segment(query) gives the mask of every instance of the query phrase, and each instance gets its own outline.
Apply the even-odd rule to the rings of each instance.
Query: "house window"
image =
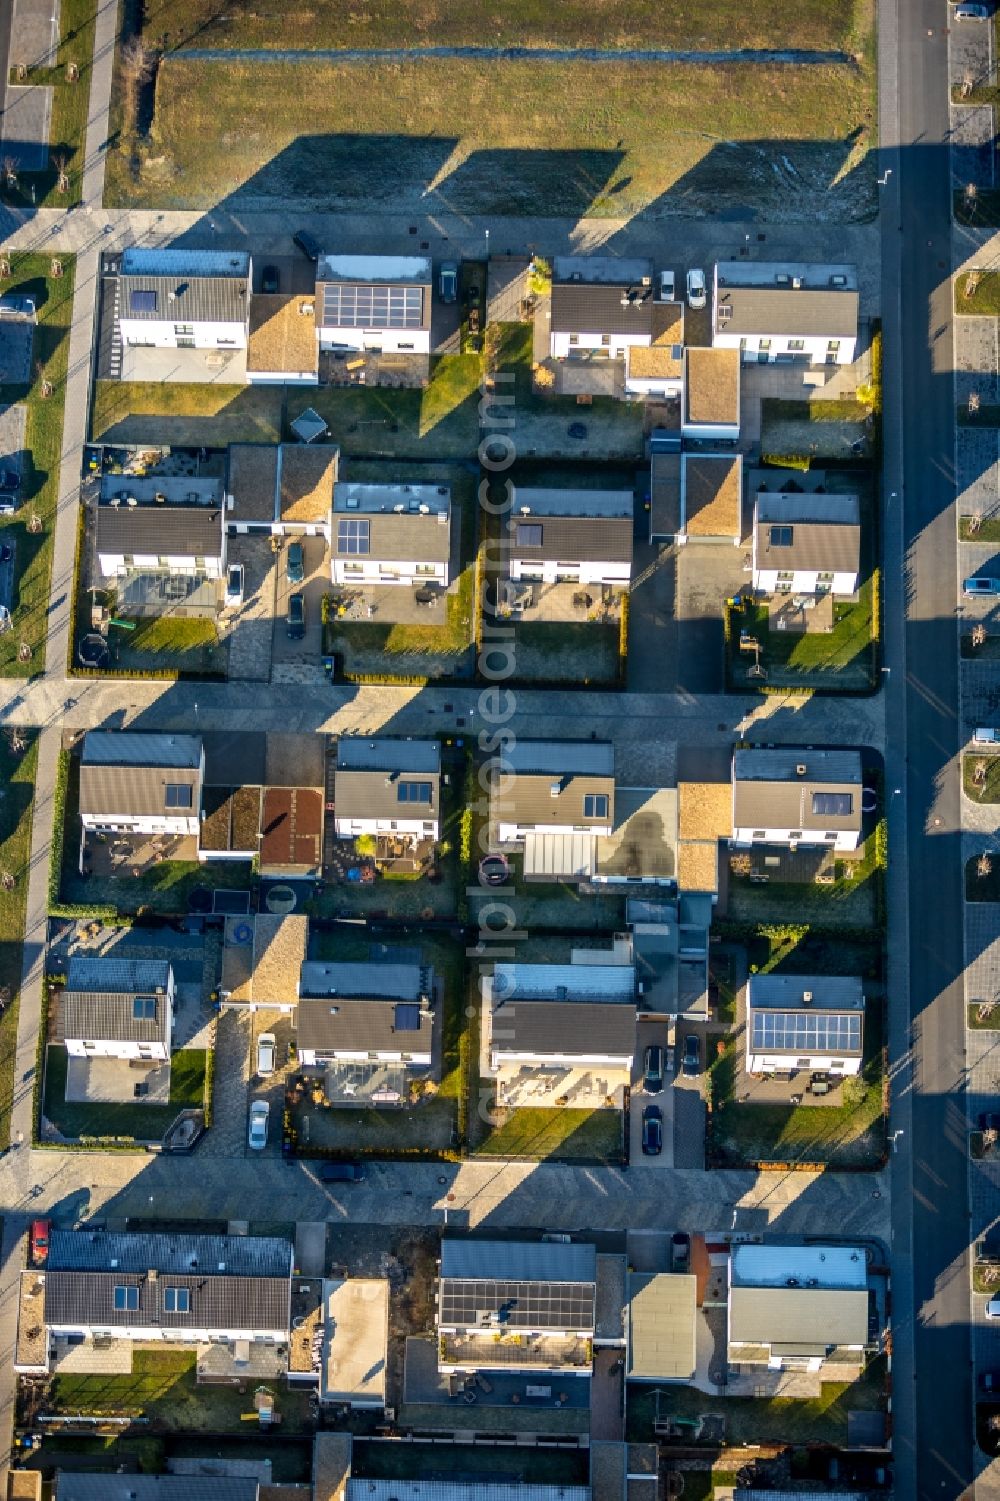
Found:
[[[817,574],[817,580],[820,582],[832,582],[834,578],[834,573],[830,571],[824,571]]]
[[[752,839],[757,840],[762,840],[766,838],[766,830],[754,830],[752,833]]]
[[[800,1058],[796,1060],[796,1064],[797,1068],[808,1068],[811,1064],[811,1059],[807,1057],[808,1058]]]
[[[170,1313],[188,1313],[190,1309],[190,1290],[185,1287],[166,1287],[164,1291],[164,1311]]]
[[[367,555],[370,550],[370,524],[367,519],[353,518],[345,518],[338,521],[338,552],[342,555]]]
[[[571,346],[579,345],[579,335],[574,333],[570,333],[568,341]]]
[[[848,817],[852,815],[853,809],[853,794],[848,792],[813,792],[811,802],[813,815],[829,815],[841,817]]]
[[[174,331],[176,335],[181,336],[188,335],[193,336],[194,332],[193,324],[174,324]]]
[[[790,840],[797,840],[802,838],[802,830],[796,831],[790,831],[789,836],[788,836]]]
[[[430,804],[432,800],[432,784],[428,782],[402,782],[397,783],[397,801],[401,803],[425,803]]]
[[[831,1060],[831,1068],[836,1069],[842,1069],[844,1066],[844,1060]]]
[[[155,996],[138,996],[133,999],[133,1020],[155,1020],[157,1012],[157,1002]]]
[[[434,575],[436,572],[436,565],[432,564],[420,563],[415,566],[414,572],[418,575]]]
[[[165,808],[191,809],[193,804],[193,788],[187,784],[166,783],[164,792]]]
[[[771,347],[771,338],[760,338],[758,348],[760,352],[768,352]]]
[[[805,343],[804,339],[788,339],[787,349],[791,352],[802,352],[805,348]]]
[[[793,527],[789,525],[772,525],[770,529],[770,547],[791,547],[793,539]]]
[[[780,582],[784,582],[788,583],[792,581],[794,577],[794,573],[791,571],[779,571],[777,574],[777,578]]]
[[[608,796],[604,794],[587,794],[584,799],[584,818],[606,818],[608,814],[609,802]]]
[[[603,334],[601,340],[602,346],[609,346],[611,341],[609,334]]]
[[[400,352],[407,351],[413,351],[415,346],[412,342],[410,343],[399,343],[397,347]]]
[[[835,842],[837,838],[836,832],[826,832],[823,837],[826,842]]]
[[[162,569],[167,569],[169,566],[169,558],[165,556],[158,556],[157,561],[157,566]]]
[[[206,566],[206,561],[205,557],[200,557],[196,556],[195,561],[196,570],[204,571]]]
[[[195,348],[194,331],[193,325],[188,324],[180,325],[176,323],[174,327],[175,337],[175,343],[178,348]]]
[[[537,547],[542,545],[543,535],[542,525],[538,523],[527,523],[519,522],[516,526],[516,543],[521,546]]]
[[[120,1286],[116,1285],[113,1289],[113,1306],[116,1311],[137,1311],[139,1307],[139,1288],[135,1286]]]

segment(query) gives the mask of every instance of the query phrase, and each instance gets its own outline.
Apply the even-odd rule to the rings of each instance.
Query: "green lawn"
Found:
[[[847,1413],[853,1410],[884,1410],[886,1402],[886,1370],[884,1357],[877,1357],[855,1383],[823,1383],[821,1397],[814,1399],[780,1398],[766,1399],[708,1396],[690,1387],[669,1384],[659,1389],[660,1415],[696,1420],[701,1414],[725,1419],[726,1442],[753,1444],[782,1443],[794,1444],[827,1443],[841,1446],[847,1443]],[[628,1389],[627,1437],[630,1442],[652,1442],[658,1392],[635,1384]]]
[[[866,158],[875,126],[874,72],[868,47],[861,62],[802,67],[765,63],[716,65],[445,58],[348,64],[286,61],[253,68],[251,89],[247,63],[165,56],[157,72],[155,114],[149,138],[140,144],[138,173],[122,146],[109,150],[106,200],[120,206],[212,208],[231,196],[249,209],[302,199],[334,211],[407,212],[593,214],[617,218],[644,212],[673,192],[691,213],[754,197],[762,215],[777,204],[805,219],[822,209],[839,218],[868,217],[874,210],[874,174]],[[791,23],[785,10],[779,29],[782,47]],[[593,11],[594,24],[605,30],[605,17]]]
[[[873,830],[862,844],[860,858],[835,861],[835,879],[831,884],[770,880],[765,883],[754,882],[744,875],[730,874],[728,916],[738,923],[808,924],[822,930],[851,929],[875,929],[882,924],[882,889],[884,874],[880,862],[877,833]]]
[[[683,0],[563,0],[555,7],[538,0],[517,0],[487,15],[475,0],[452,0],[444,7],[431,0],[383,0],[363,8],[347,8],[338,0],[312,0],[309,27],[296,25],[284,0],[256,0],[252,8],[221,7],[213,0],[161,0],[146,7],[145,35],[155,40],[166,31],[170,48],[358,48],[460,45],[549,47],[556,46],[615,48],[698,48],[781,47],[854,52],[863,48],[870,30],[866,0],[803,0],[791,11],[775,0],[748,6],[741,0],[712,0],[712,5],[693,8]]]
[[[623,1116],[614,1109],[592,1110],[557,1108],[522,1108],[497,1112],[502,1121],[481,1141],[476,1150],[478,1155],[511,1159],[595,1161],[610,1164],[621,1163],[622,1157]]]
[[[972,517],[962,515],[959,519],[959,538],[963,541],[1000,542],[1000,517],[993,517],[985,519],[980,519],[978,529],[973,530],[971,525]],[[1000,426],[1000,407],[994,409],[997,414],[997,421],[995,425]]]
[[[52,1123],[65,1137],[102,1136],[131,1137],[138,1141],[158,1140],[180,1111],[186,1108],[201,1108],[205,1102],[206,1051],[197,1049],[182,1049],[171,1056],[170,1105],[69,1103],[65,1099],[68,1056],[64,1047],[49,1045],[46,1056],[43,1112]]]
[[[0,740],[0,870],[14,877],[13,890],[0,892],[0,993],[6,1003],[0,1022],[0,1151],[5,1150],[10,1140],[10,1123],[15,1081],[18,1003],[23,964],[23,939],[30,852],[34,786],[37,764],[37,740],[31,738],[26,749],[19,752],[12,750],[7,735]]]
[[[795,400],[776,398],[764,398],[767,420],[818,423],[831,422],[864,423],[870,412],[870,408],[862,402],[849,398],[831,399]]]
[[[967,1027],[972,1030],[1000,1030],[1000,1006],[983,1018],[979,1018],[979,1006],[971,1003],[967,1008]]]
[[[220,643],[214,619],[155,616],[133,619],[136,630],[112,629],[113,662],[118,669],[126,671],[141,669],[199,673],[224,673],[227,659],[226,648]],[[124,613],[121,618],[130,618]]]
[[[988,803],[1000,803],[1000,755],[987,749],[982,753],[967,753],[962,757],[963,789],[967,796],[975,802]],[[977,782],[975,774],[978,767],[983,767],[985,775],[983,780]]]
[[[196,1384],[194,1351],[135,1349],[131,1374],[55,1375],[50,1382],[46,1408],[54,1412],[144,1417],[151,1431],[244,1432],[249,1436],[258,1425],[243,1422],[243,1415],[253,1413],[252,1390],[262,1384],[273,1392],[283,1432],[298,1432],[311,1427],[308,1412],[308,1393],[289,1389],[284,1381],[250,1383],[245,1394],[234,1388]]]
[[[44,667],[52,551],[62,443],[63,407],[74,283],[74,257],[63,257],[63,276],[50,277],[51,262],[45,255],[12,254],[12,275],[0,282],[0,293],[23,293],[34,297],[39,316],[34,339],[32,380],[30,386],[0,386],[0,402],[24,401],[27,410],[25,436],[26,456],[22,481],[22,504],[14,516],[0,517],[0,541],[13,541],[16,553],[14,628],[0,637],[0,676],[32,676]],[[51,397],[42,397],[38,366],[54,389]],[[28,659],[20,662],[17,655],[22,644],[31,649]],[[35,533],[28,530],[32,516],[38,516],[41,526]]]
[[[962,315],[1000,317],[1000,272],[992,271],[978,272],[979,280],[971,296],[966,295],[968,276],[964,273],[957,276],[954,283],[954,304],[956,313]]]
[[[730,611],[730,676],[735,687],[748,684],[747,671],[755,662],[754,653],[739,648],[740,634],[744,630],[763,647],[760,660],[766,671],[769,685],[831,691],[862,691],[873,686],[875,665],[873,638],[873,576],[860,583],[856,601],[834,600],[834,624],[832,632],[800,633],[769,631],[767,604],[748,604]]]
[[[595,621],[565,622],[518,622],[514,626],[513,654],[516,680],[566,682],[585,686],[614,682],[618,675],[619,627]]]
[[[473,355],[432,356],[428,386],[424,390],[377,387],[322,387],[308,393],[308,401],[329,425],[331,439],[339,444],[345,455],[374,456],[409,456],[416,459],[470,458],[479,442],[478,407],[482,369],[480,357]],[[299,397],[306,404],[305,395],[292,393],[289,398],[292,405]]]
[[[65,208],[81,201],[97,6],[96,0],[62,0],[59,9],[60,38],[55,66],[51,68],[29,68],[26,84],[52,85],[53,89],[49,134],[50,164],[44,172],[24,173],[15,192],[5,194],[5,201],[24,206],[32,205]],[[55,164],[57,158],[64,158],[69,183],[66,192],[58,190],[59,175]],[[11,50],[11,81],[17,83],[15,67],[19,60],[15,45]],[[75,63],[79,75],[75,84],[66,80],[69,63]],[[30,197],[33,185],[36,198]]]
[[[221,447],[236,442],[274,443],[280,441],[283,388],[218,385],[210,383],[151,382],[145,383],[99,380],[94,383],[91,437],[109,442],[142,442]]]
[[[953,215],[956,222],[966,226],[977,226],[987,228],[1000,226],[1000,190],[989,188],[979,187],[974,201],[970,203],[963,188],[953,190]],[[958,91],[953,89],[953,99],[958,103]],[[990,102],[996,103],[995,99]]]

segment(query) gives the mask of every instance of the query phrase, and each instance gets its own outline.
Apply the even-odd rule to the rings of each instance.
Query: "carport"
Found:
[[[524,879],[550,882],[591,880],[594,872],[595,839],[593,835],[581,832],[567,833],[532,832],[525,835]]]

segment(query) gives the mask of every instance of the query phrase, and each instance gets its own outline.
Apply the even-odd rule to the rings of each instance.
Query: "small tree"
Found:
[[[18,646],[17,658],[19,662],[26,663],[31,660],[33,653],[32,647],[26,640],[22,640]]]
[[[867,1086],[865,1080],[859,1075],[853,1075],[844,1080],[842,1096],[844,1105],[851,1109],[858,1109],[867,1097]]]
[[[120,56],[120,68],[123,84],[125,125],[128,132],[133,133],[137,131],[140,94],[142,86],[151,76],[153,65],[153,55],[140,36],[134,36],[123,46]]]
[[[974,648],[980,648],[986,643],[987,637],[987,633],[985,623],[979,621],[974,627],[971,636],[972,644]]]
[[[531,261],[528,272],[528,287],[532,296],[537,297],[548,295],[551,290],[552,280],[552,269],[550,261],[543,257],[535,256]]]
[[[8,278],[11,274],[11,262],[9,256],[3,254],[0,258],[0,278]]]
[[[7,729],[5,736],[9,752],[13,755],[19,755],[23,753],[27,745],[27,740],[22,730],[12,727]]]
[[[973,766],[973,774],[972,779],[974,784],[980,786],[985,784],[987,772],[987,763],[985,759],[977,759]]]
[[[79,65],[75,61],[71,61],[67,64],[66,71],[66,78],[68,83],[75,83],[79,81],[80,73]]]
[[[987,852],[983,852],[978,859],[976,868],[978,878],[984,880],[990,876],[992,871],[992,862],[990,856]]]
[[[11,155],[6,155],[0,165],[6,186],[10,189],[16,188],[18,182],[19,168],[19,159]]]
[[[56,279],[61,278],[64,273],[63,261],[59,258],[53,258],[50,263],[50,276]]]
[[[0,888],[5,892],[10,892],[14,890],[16,884],[14,875],[9,870],[3,870],[0,874]]]
[[[53,159],[53,166],[57,174],[57,189],[61,194],[69,191],[68,159],[65,154],[59,153]]]
[[[960,87],[960,92],[963,99],[970,97],[974,86],[974,81],[971,72],[966,71],[963,76]]]
[[[371,834],[363,834],[356,837],[354,842],[356,852],[359,856],[366,857],[371,857],[375,855],[377,848],[377,840],[375,835]]]
[[[975,391],[970,391],[967,404],[969,417],[973,416],[979,412],[981,405],[981,396],[979,392]]]
[[[981,280],[982,273],[978,270],[972,270],[967,274],[964,285],[964,295],[966,299],[971,299],[977,290]]]
[[[964,194],[965,212],[970,219],[975,217],[978,204],[978,195],[976,183],[970,183],[965,186]]]
[[[51,382],[45,374],[44,367],[41,361],[37,361],[35,368],[35,373],[40,385],[40,393],[43,398],[51,397],[53,393],[53,387]]]

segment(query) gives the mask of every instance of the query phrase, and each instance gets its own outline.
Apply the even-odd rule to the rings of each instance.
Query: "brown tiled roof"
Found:
[[[742,531],[742,473],[740,455],[705,455],[685,454],[682,466],[682,489],[685,531],[691,536],[740,538]]]
[[[684,305],[678,302],[657,302],[652,305],[651,322],[651,346],[631,346],[628,353],[628,373],[638,378],[663,377],[680,377],[683,367],[684,323]]]
[[[262,808],[260,858],[264,866],[300,866],[315,867],[320,864],[322,835],[322,794],[315,789],[270,787],[265,790]]]
[[[551,296],[551,332],[650,335],[652,326],[654,303],[651,288],[637,288],[631,283],[598,283],[575,282],[553,284]],[[622,296],[639,291],[648,293],[643,300],[633,300],[628,306],[622,307]]]
[[[678,830],[679,838],[698,840],[728,838],[731,834],[731,787],[729,783],[708,783],[683,781],[678,784],[679,813]]]
[[[512,515],[507,524],[510,555],[519,559],[576,562],[599,561],[631,563],[633,551],[633,521],[631,517],[570,516],[552,516],[532,513],[528,516]],[[530,545],[518,540],[518,526],[524,523],[540,525],[543,539],[540,544]]]
[[[248,371],[298,373],[318,370],[318,346],[314,315],[315,295],[261,294],[253,295],[250,311],[249,338],[246,363]]]
[[[755,502],[755,564],[758,569],[799,570],[856,573],[860,565],[861,528],[858,497],[848,495],[772,495],[760,494]],[[776,545],[771,529],[776,526],[791,528],[790,545]]]

